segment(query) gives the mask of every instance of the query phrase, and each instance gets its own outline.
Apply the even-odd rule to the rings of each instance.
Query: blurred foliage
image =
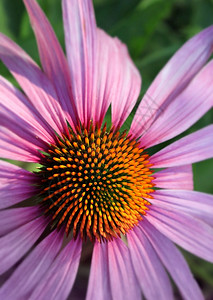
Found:
[[[143,78],[143,87],[140,99],[154,78],[167,61],[183,43],[192,36],[206,27],[212,24],[213,18],[213,0],[172,0],[168,1],[162,0],[94,0],[95,9],[98,26],[104,29],[112,36],[117,36],[126,44],[133,59],[140,71]],[[39,58],[32,29],[29,24],[29,20],[23,4],[21,0],[0,0],[0,31],[13,39],[22,47],[39,63]],[[213,270],[211,265],[192,256],[187,253],[187,258],[195,275],[203,289],[207,299],[213,299]],[[213,193],[212,173],[213,167],[213,159],[202,162],[193,165],[195,186],[195,189],[204,192]],[[64,49],[64,42],[63,25],[61,11],[61,1],[57,0],[40,0],[38,1],[48,17]],[[213,111],[210,111],[180,137],[212,123],[213,119]],[[14,84],[16,84],[14,80],[4,66],[0,62],[0,73],[7,78]],[[131,121],[132,116],[130,116],[124,126],[128,127]],[[161,145],[154,150],[158,150],[163,146]],[[162,144],[165,145],[172,141]]]

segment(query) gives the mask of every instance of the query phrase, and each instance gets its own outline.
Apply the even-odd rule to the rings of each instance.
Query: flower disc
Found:
[[[130,139],[125,132],[122,134],[118,131],[111,130],[107,131],[105,125],[102,129],[91,126],[89,130],[82,128],[74,132],[69,127],[69,132],[68,136],[58,137],[55,145],[50,145],[46,154],[43,154],[41,170],[37,173],[40,179],[42,192],[42,206],[45,207],[45,213],[52,216],[53,224],[58,227],[65,226],[67,235],[71,230],[75,238],[79,233],[82,239],[88,237],[92,240],[110,240],[114,237],[124,234],[134,227],[146,212],[150,203],[143,198],[151,198],[149,193],[153,192],[152,187],[153,186],[148,155],[144,154],[137,141]]]

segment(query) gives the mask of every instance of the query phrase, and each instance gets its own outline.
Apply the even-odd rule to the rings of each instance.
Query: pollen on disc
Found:
[[[126,233],[136,225],[146,213],[150,204],[147,199],[152,198],[150,194],[153,192],[153,186],[150,167],[149,158],[139,146],[138,142],[130,138],[125,132],[121,133],[112,129],[107,130],[105,125],[102,129],[91,125],[88,130],[82,126],[75,131],[68,127],[68,134],[61,137],[57,136],[57,143],[49,145],[48,153],[44,153],[41,161],[42,167],[38,173],[41,191],[41,205],[47,215],[51,216],[52,221],[52,225],[59,228],[64,227],[67,234],[72,233],[75,239],[79,234],[83,240],[88,237],[91,241],[99,240],[97,241],[111,240],[114,238]]]

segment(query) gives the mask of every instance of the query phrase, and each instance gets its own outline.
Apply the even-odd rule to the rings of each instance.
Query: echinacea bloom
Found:
[[[150,87],[139,105],[128,133],[122,132],[121,127],[136,103],[141,85],[140,75],[130,58],[126,47],[116,38],[112,38],[96,26],[91,0],[63,0],[63,15],[67,58],[65,57],[51,26],[35,0],[24,0],[37,41],[42,66],[42,70],[20,47],[4,35],[0,34],[0,58],[14,76],[23,91],[19,90],[0,76],[1,127],[0,132],[0,157],[34,163],[40,165],[36,172],[32,173],[5,161],[0,160],[0,235],[0,271],[2,275],[13,267],[13,271],[0,290],[0,299],[67,299],[72,288],[78,268],[84,240],[90,240],[94,245],[86,300],[117,299],[140,299],[142,294],[148,299],[174,299],[169,274],[178,288],[184,299],[203,299],[202,294],[181,253],[173,243],[208,261],[213,262],[213,196],[193,191],[192,163],[213,157],[213,125],[208,126],[178,140],[151,156],[147,152],[148,148],[170,139],[185,131],[213,106],[213,60],[208,61],[213,51],[213,26],[206,29],[187,42],[164,67]],[[104,117],[111,104],[111,124],[104,125]]]

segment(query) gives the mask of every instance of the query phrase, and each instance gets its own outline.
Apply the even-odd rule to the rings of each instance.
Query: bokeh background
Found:
[[[132,0],[94,0],[95,9],[98,26],[102,28],[113,36],[118,36],[123,42],[127,44],[131,56],[141,73],[143,80],[142,90],[138,102],[159,71],[180,46],[192,36],[213,23],[213,0]],[[21,0],[0,0],[0,31],[12,38],[22,47],[39,63],[39,58],[33,33],[23,4]],[[185,252],[183,252],[207,300],[213,300],[213,267],[212,265]],[[193,165],[195,190],[213,194],[213,158]],[[42,0],[38,1],[48,17],[64,49],[64,39],[60,0]],[[82,263],[78,273],[78,277],[71,295],[71,299],[84,299],[89,272],[89,268],[91,256],[91,245],[88,244],[82,256]],[[194,125],[188,130],[179,136],[178,138],[212,123],[213,123],[213,109],[205,115]],[[17,85],[12,77],[2,63],[0,63],[0,74],[10,80],[13,84]],[[129,128],[134,110],[124,125],[125,130]],[[150,150],[153,152],[174,141],[174,139]],[[33,169],[33,166],[19,163],[23,168]],[[176,299],[181,299],[177,290],[176,292]]]

